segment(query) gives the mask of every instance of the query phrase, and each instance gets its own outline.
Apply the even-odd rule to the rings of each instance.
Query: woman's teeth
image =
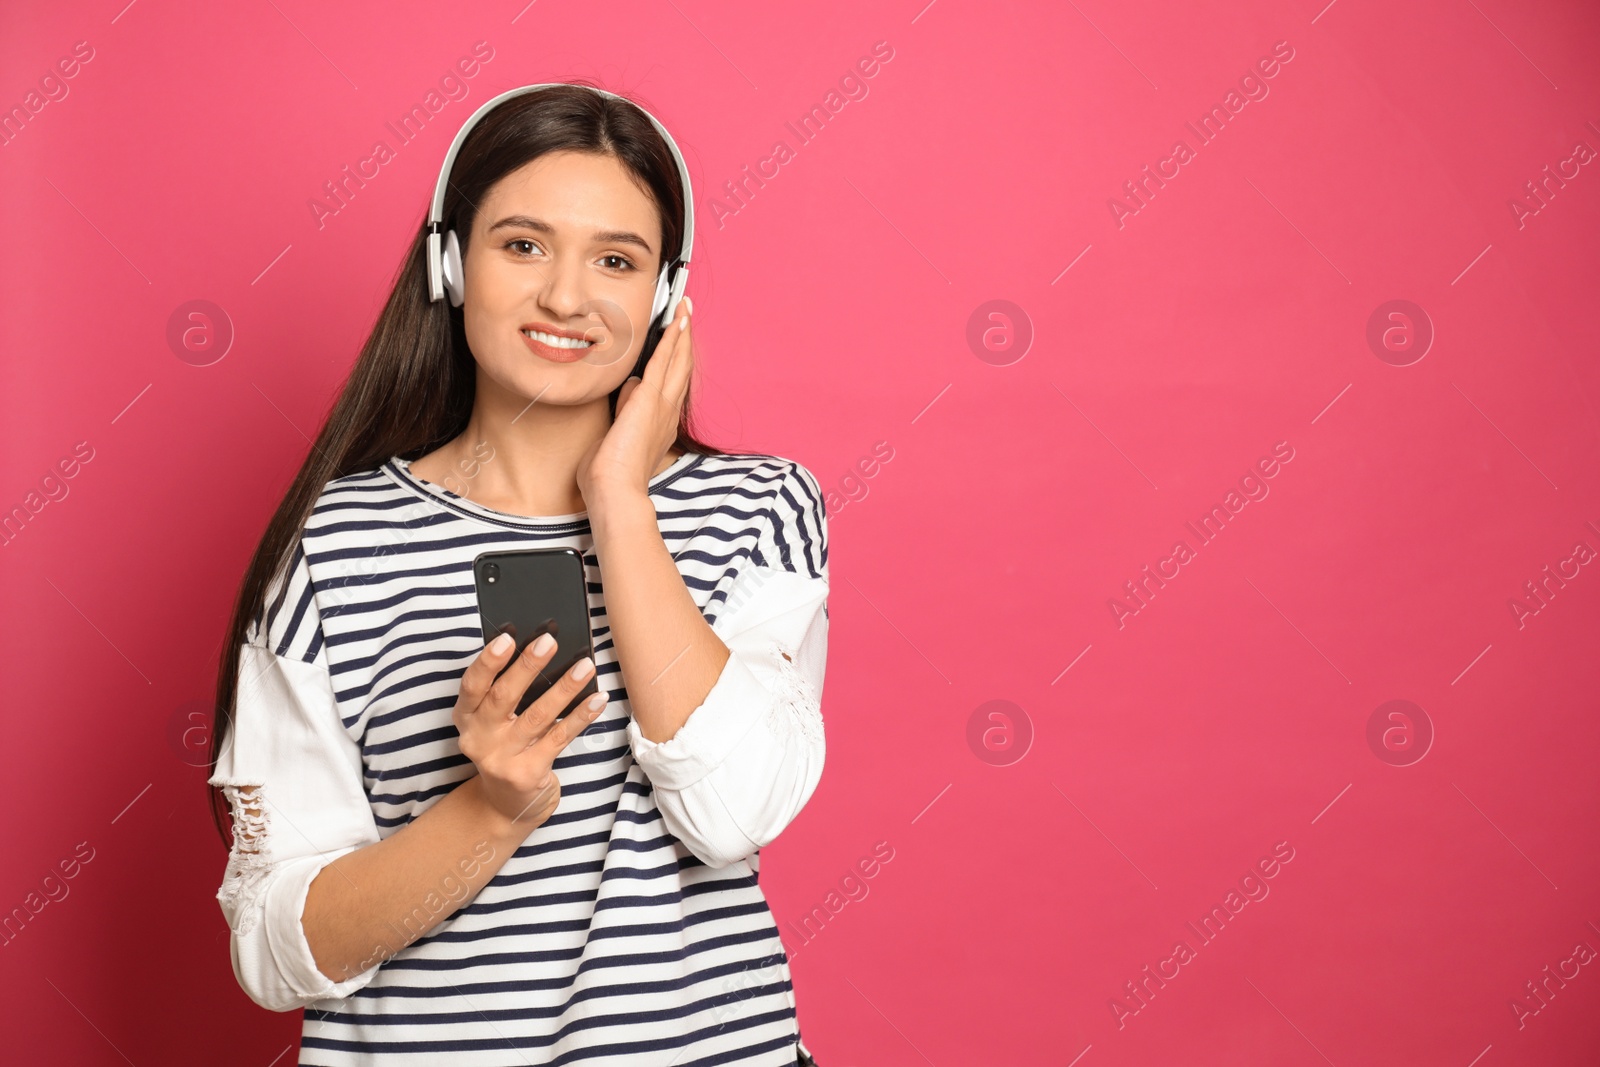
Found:
[[[595,342],[579,339],[557,336],[539,331],[522,331],[524,335],[552,347],[567,349],[575,349],[591,347]]]

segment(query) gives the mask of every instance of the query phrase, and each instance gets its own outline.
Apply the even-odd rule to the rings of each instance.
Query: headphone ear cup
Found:
[[[659,275],[653,301],[649,324],[653,325],[660,318],[662,311],[666,308],[671,287],[669,283],[670,268],[664,268]]]
[[[452,228],[447,234],[442,256],[442,264],[443,284],[453,306],[460,307],[464,299],[464,274],[459,244],[456,233]]]
[[[687,265],[681,265],[676,271],[672,286],[670,287],[668,303],[668,320],[675,316],[679,302],[683,299],[687,284],[689,269]]]
[[[441,237],[436,230],[427,235],[427,265],[430,302],[436,302],[444,298],[441,275]]]

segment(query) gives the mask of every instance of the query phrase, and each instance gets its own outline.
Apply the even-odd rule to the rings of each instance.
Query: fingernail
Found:
[[[586,703],[586,707],[591,711],[596,712],[600,710],[606,703],[608,698],[606,693],[600,692],[591,697]]]
[[[590,658],[586,657],[576,664],[571,672],[571,677],[575,680],[582,680],[586,678],[595,671],[594,664]]]
[[[534,655],[539,656],[545,655],[555,647],[557,641],[548,633],[544,633],[534,641],[531,647]]]
[[[504,653],[513,643],[513,639],[509,633],[502,633],[491,642],[490,647],[491,651],[498,655]]]
[[[689,313],[693,315],[693,306],[692,299],[686,293],[683,298],[683,299],[688,308]]]

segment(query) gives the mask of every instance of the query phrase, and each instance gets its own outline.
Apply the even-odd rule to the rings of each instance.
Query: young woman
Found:
[[[759,854],[801,810],[818,784],[825,756],[820,708],[827,626],[827,530],[818,482],[802,465],[770,455],[720,452],[692,436],[687,398],[694,358],[687,298],[668,325],[650,319],[659,272],[682,251],[686,192],[667,142],[637,106],[582,85],[559,85],[505,99],[471,128],[450,171],[443,222],[460,236],[462,306],[431,299],[426,231],[414,238],[391,294],[313,448],[268,527],[241,586],[220,671],[212,801],[234,821],[220,901],[231,931],[233,971],[250,998],[274,1011],[304,1008],[301,1065],[804,1064],[786,952],[758,881]],[[482,637],[471,564],[485,550],[573,547],[584,559],[594,653],[518,716],[517,699],[553,654],[536,641],[496,681],[510,654]],[[554,717],[594,677],[600,693],[563,720]]]

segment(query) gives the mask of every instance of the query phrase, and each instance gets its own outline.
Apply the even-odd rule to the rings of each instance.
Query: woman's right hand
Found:
[[[552,772],[553,761],[603,710],[608,695],[602,690],[559,722],[555,718],[591,678],[595,666],[585,657],[518,715],[515,709],[520,698],[554,653],[557,642],[546,633],[530,644],[497,681],[495,677],[508,660],[515,642],[506,634],[487,644],[464,673],[452,716],[460,736],[460,750],[477,766],[484,798],[510,823],[529,832],[553,815],[560,800],[560,783]]]

